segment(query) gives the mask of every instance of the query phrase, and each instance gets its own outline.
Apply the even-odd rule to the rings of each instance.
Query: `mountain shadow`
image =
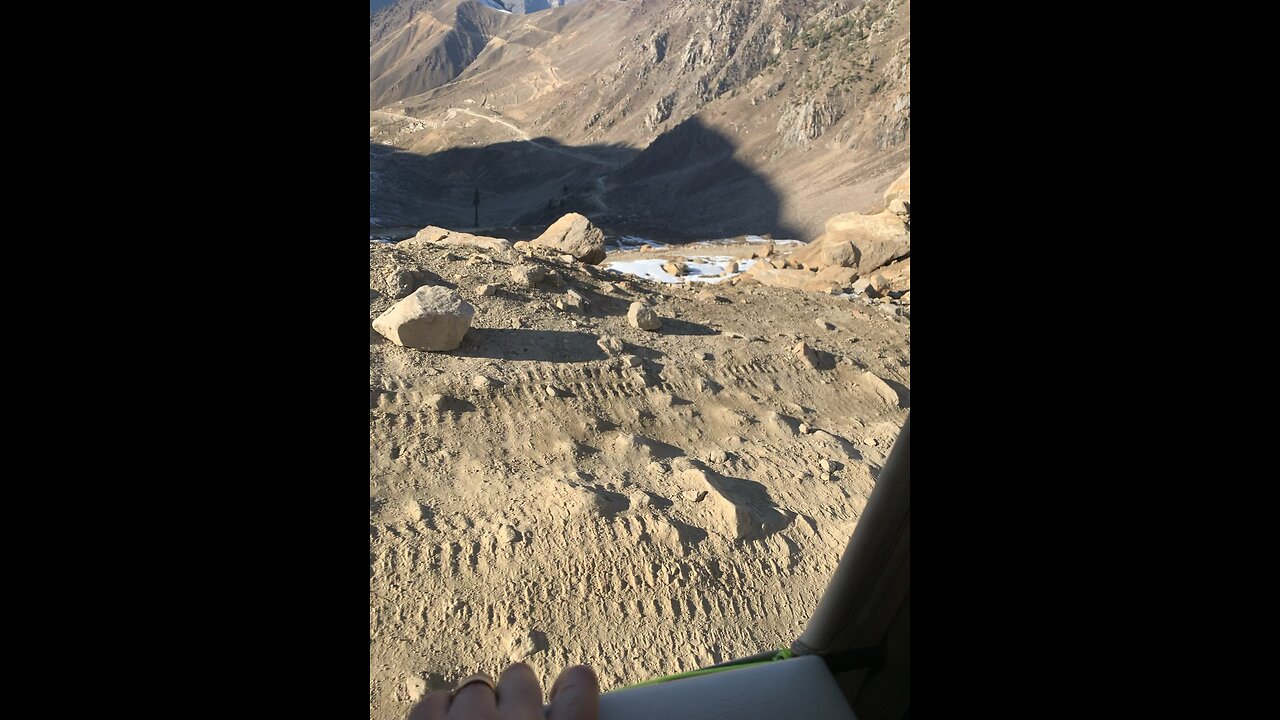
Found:
[[[692,117],[660,136],[641,152],[623,145],[566,146],[546,137],[474,147],[454,147],[425,156],[370,142],[370,228],[436,225],[456,229],[530,226],[538,230],[569,211],[580,212],[611,234],[644,234],[667,242],[770,233],[778,237],[798,237],[798,232],[780,221],[780,194],[766,177],[738,160],[734,141]]]

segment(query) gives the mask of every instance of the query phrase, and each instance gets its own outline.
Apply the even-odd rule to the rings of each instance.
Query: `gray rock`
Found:
[[[402,298],[413,292],[418,286],[416,273],[403,268],[393,268],[385,277],[389,296],[396,299]]]
[[[520,265],[510,268],[509,273],[515,283],[521,287],[532,288],[547,277],[547,272],[545,268],[535,265]]]
[[[482,284],[475,289],[478,294],[482,296],[494,296],[497,291],[497,286],[492,284]]]
[[[474,308],[454,291],[442,286],[423,286],[407,297],[398,302],[373,321],[373,329],[397,345],[433,351],[449,351],[457,348],[468,330],[474,314]]]

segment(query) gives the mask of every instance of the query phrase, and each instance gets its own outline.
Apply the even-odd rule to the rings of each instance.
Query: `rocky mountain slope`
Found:
[[[385,9],[371,20],[370,142],[373,225],[472,225],[474,191],[481,190],[481,225],[498,226],[542,219],[546,213],[577,209],[601,225],[688,237],[770,232],[810,240],[832,214],[872,209],[884,188],[910,160],[910,0],[630,0],[591,0],[530,14],[504,13],[475,0],[416,0]]]

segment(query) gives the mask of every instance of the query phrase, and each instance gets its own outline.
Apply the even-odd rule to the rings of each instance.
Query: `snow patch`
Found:
[[[746,235],[730,238],[723,238],[705,241],[706,244],[735,244],[739,243],[760,244],[774,243],[776,245],[798,245],[803,244],[800,240],[792,239],[771,239],[756,235]]]
[[[653,248],[664,248],[669,247],[669,245],[638,236],[629,235],[626,235],[614,238],[606,238],[606,250],[612,250],[623,251],[647,246]]]
[[[683,276],[675,276],[663,270],[662,265],[672,261],[660,258],[610,262],[604,269],[623,275],[631,275],[669,284],[678,284],[686,282],[718,283],[740,274],[757,261],[751,259],[737,260],[739,272],[730,274],[724,272],[729,262],[736,259],[730,256],[714,256],[716,257],[700,258],[698,262],[690,261],[685,263],[687,274]]]
[[[490,8],[509,14],[512,12],[498,1],[494,0],[478,0],[481,4]]]

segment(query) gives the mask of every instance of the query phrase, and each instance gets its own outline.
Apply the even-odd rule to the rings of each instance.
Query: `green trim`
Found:
[[[789,648],[781,648],[770,659],[741,664],[707,668],[665,676],[626,686],[618,689],[625,689],[648,686],[667,682],[675,680],[706,675],[760,665],[791,658],[793,654]]]

